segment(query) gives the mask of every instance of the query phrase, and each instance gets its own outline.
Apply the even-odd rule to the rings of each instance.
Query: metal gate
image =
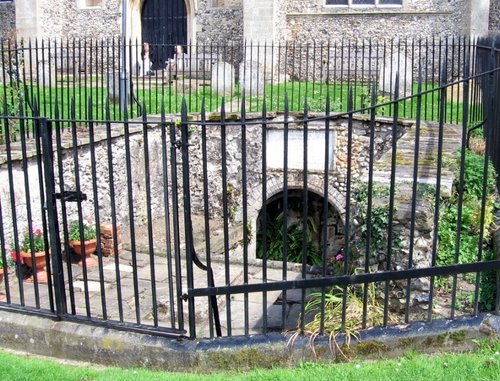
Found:
[[[168,130],[174,128],[172,124],[164,123],[154,132],[150,131],[146,122],[132,125],[127,122],[100,124],[94,127],[94,122],[72,121],[69,128],[62,128],[62,122],[43,119],[35,120],[35,128],[39,128],[42,145],[47,220],[52,264],[47,267],[52,270],[56,315],[61,319],[83,321],[131,331],[146,332],[169,336],[176,336],[185,334],[182,294],[182,270],[178,237],[179,221],[168,205],[175,204],[177,168],[175,163],[176,147],[169,143]],[[96,240],[95,255],[76,255],[75,245],[90,245],[92,237]],[[160,217],[154,214],[153,207],[160,207],[165,216]],[[113,144],[113,139],[122,139],[123,150]],[[153,227],[163,224],[163,231],[153,231]],[[151,161],[152,155],[157,155],[158,162],[155,166]],[[164,236],[161,246],[152,241]],[[133,166],[133,159],[141,162],[142,166]],[[160,176],[159,181],[153,184],[152,177]],[[64,151],[62,146],[70,144],[71,149]],[[142,248],[138,236],[145,237]],[[153,151],[148,142],[158,149]],[[159,199],[153,200],[153,192]],[[121,246],[127,245],[126,252]],[[172,157],[174,164],[169,164]]]

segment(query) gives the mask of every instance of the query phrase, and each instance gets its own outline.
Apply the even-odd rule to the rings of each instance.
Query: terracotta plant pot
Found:
[[[97,265],[97,261],[92,257],[92,254],[95,253],[97,245],[97,239],[95,239],[84,241],[84,245],[83,248],[80,241],[71,241],[69,242],[72,247],[75,254],[81,255],[85,255],[85,263],[86,267],[92,267]],[[77,263],[81,266],[85,265],[84,264],[83,258]]]
[[[45,251],[39,252],[34,252],[35,262],[34,264],[32,258],[32,253],[21,252],[21,257],[25,265],[31,269],[35,275],[36,272],[36,279],[38,283],[47,283],[48,277],[46,269],[46,260]],[[35,281],[35,277],[34,275],[27,279],[30,281]]]

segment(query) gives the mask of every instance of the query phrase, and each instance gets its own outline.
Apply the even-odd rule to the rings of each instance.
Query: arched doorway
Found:
[[[303,189],[288,189],[288,207],[286,213],[284,209],[284,192],[282,191],[269,198],[265,209],[266,223],[264,229],[264,208],[261,209],[257,219],[257,243],[256,254],[257,258],[263,258],[263,230],[266,229],[266,240],[265,244],[267,259],[281,261],[284,253],[284,216],[287,215],[287,262],[303,262],[302,251],[303,243],[307,248],[307,257],[306,262],[310,265],[317,265],[321,264],[323,252],[323,245],[326,238],[326,256],[327,264],[332,264],[336,253],[344,246],[344,232],[342,219],[337,209],[328,201],[327,206],[327,220],[324,219],[324,208],[325,204],[323,196],[309,190],[307,198],[307,215],[304,219]],[[304,225],[306,240],[304,243]]]
[[[174,54],[174,47],[177,45],[187,46],[187,35],[188,23],[187,10],[185,0],[145,0],[143,4],[141,15],[142,33],[142,41],[147,42],[152,46],[155,52],[152,62],[154,69],[162,68],[167,59],[172,58]]]

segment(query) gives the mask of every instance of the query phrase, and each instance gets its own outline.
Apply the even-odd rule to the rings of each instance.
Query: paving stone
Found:
[[[132,266],[121,264],[118,265],[120,273],[132,273],[133,271],[133,270]],[[115,272],[116,271],[116,267],[115,264],[110,264],[103,267],[104,272],[105,271]]]
[[[89,281],[87,283],[87,287],[89,292],[99,292],[100,294],[101,288],[101,282]],[[73,282],[73,287],[76,293],[77,292],[84,292],[85,290],[85,282],[81,281],[77,281]],[[105,284],[105,288],[109,288],[109,284]]]

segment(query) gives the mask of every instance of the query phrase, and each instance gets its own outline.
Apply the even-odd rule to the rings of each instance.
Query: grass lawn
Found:
[[[244,372],[227,372],[202,375],[149,371],[141,369],[100,368],[89,364],[80,366],[63,365],[54,361],[25,355],[16,355],[0,350],[0,380],[48,380],[52,381],[87,380],[191,380],[199,381],[232,380],[369,380],[396,380],[400,381],[409,380],[496,380],[500,379],[500,341],[492,342],[481,341],[477,350],[469,353],[436,355],[431,356],[409,352],[399,359],[376,361],[354,361],[350,363],[332,364],[300,363],[297,367],[289,369],[278,368],[274,369],[256,369]]]
[[[303,111],[306,98],[310,111],[324,111],[327,93],[330,97],[332,112],[347,112],[348,95],[351,88],[353,92],[353,109],[362,109],[370,105],[369,85],[361,82],[347,82],[327,84],[318,82],[304,82],[292,81],[287,83],[267,84],[265,97],[267,110],[283,110],[285,94],[288,95],[290,111]],[[77,120],[87,118],[88,99],[92,99],[93,117],[97,119],[106,119],[105,110],[108,94],[108,89],[103,78],[88,78],[86,85],[80,81],[59,81],[54,87],[31,85],[27,84],[23,90],[27,98],[39,100],[41,115],[55,117],[55,104],[58,104],[59,116],[66,119],[71,117],[71,101],[74,100]],[[199,112],[204,98],[208,112],[220,106],[222,97],[211,90],[210,86],[196,87],[196,80],[192,80],[192,86],[185,89],[186,95],[176,91],[176,86],[171,86],[162,81],[158,82],[143,78],[134,83],[134,92],[137,99],[146,109],[149,114],[160,114],[162,101],[167,113],[180,113],[182,99],[185,95],[189,112]],[[421,91],[431,91],[422,95],[422,119],[439,121],[439,104],[440,94],[437,83],[424,83]],[[449,93],[446,105],[446,123],[461,123],[463,110],[461,99],[457,91]],[[402,100],[399,107],[399,117],[415,118],[417,111],[417,99]],[[246,99],[251,102],[247,111],[261,111],[264,99],[248,93]],[[114,120],[122,119],[118,103],[110,103],[110,117]],[[377,108],[377,115],[393,116],[393,104]],[[226,97],[226,102],[242,98],[239,85],[235,85],[232,96]],[[377,98],[377,103],[385,103],[390,99],[380,94]],[[135,104],[131,116],[137,116],[139,110]],[[418,86],[414,84],[412,90],[413,95],[418,92]],[[189,83],[189,80],[180,80],[179,84]]]

